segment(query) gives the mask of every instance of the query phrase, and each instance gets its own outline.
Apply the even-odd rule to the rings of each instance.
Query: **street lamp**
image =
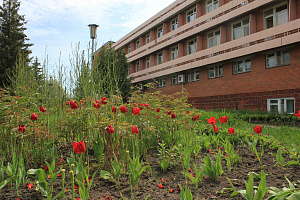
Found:
[[[90,37],[92,40],[92,59],[93,61],[94,46],[94,40],[96,37],[96,31],[97,27],[100,27],[98,25],[94,24],[89,24],[88,27],[89,25],[90,33]]]

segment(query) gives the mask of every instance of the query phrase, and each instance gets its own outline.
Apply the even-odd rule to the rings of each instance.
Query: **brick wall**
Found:
[[[184,83],[184,87],[190,95],[190,102],[198,108],[204,108],[208,109],[213,108],[225,108],[232,109],[238,107],[240,109],[258,109],[262,110],[266,109],[266,98],[295,97],[296,109],[300,109],[300,56],[300,44],[294,44],[290,49],[290,63],[289,65],[266,69],[266,54],[262,52],[259,52],[251,56],[251,72],[249,72],[238,74],[233,74],[232,65],[232,61],[222,62],[223,72],[223,77],[208,79],[208,67],[201,67],[199,70],[199,81]],[[182,84],[175,85],[171,85],[172,74],[166,77],[166,87],[156,88],[166,94],[172,94],[182,90]],[[182,73],[187,74],[187,72],[183,72]]]

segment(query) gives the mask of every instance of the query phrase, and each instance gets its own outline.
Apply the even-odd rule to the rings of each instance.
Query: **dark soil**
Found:
[[[228,199],[245,199],[239,194],[232,198],[229,195],[233,192],[223,193],[218,193],[224,188],[229,188],[231,187],[227,178],[231,180],[236,190],[245,189],[244,180],[248,181],[248,177],[249,172],[255,172],[260,175],[261,170],[261,166],[258,160],[256,160],[255,154],[246,147],[237,147],[238,153],[241,157],[241,161],[238,165],[234,166],[232,172],[228,172],[225,160],[222,161],[222,165],[224,173],[217,181],[213,181],[209,177],[205,176],[202,183],[199,183],[198,189],[195,188],[191,181],[188,181],[188,186],[191,190],[195,200],[206,199],[219,199],[223,200]],[[162,172],[157,159],[157,156],[153,155],[147,157],[144,164],[148,163],[152,167],[152,172],[146,171],[143,173],[140,179],[137,190],[133,192],[134,199],[145,199],[149,194],[151,199],[180,199],[179,196],[180,192],[176,190],[179,184],[183,187],[185,187],[185,180],[179,160],[177,166]],[[293,184],[297,184],[300,179],[300,165],[294,165],[284,168],[276,165],[276,152],[271,150],[265,149],[262,161],[265,166],[263,169],[267,176],[267,187],[273,186],[281,190],[284,187],[288,187],[288,183],[285,178],[285,175]],[[122,199],[121,195],[126,199],[130,199],[130,187],[127,175],[122,174],[120,180],[121,183],[119,189],[114,181],[101,179],[99,173],[98,173],[93,183],[93,185],[90,191],[90,199],[108,199],[107,196],[111,199]],[[40,191],[36,191],[36,185],[33,181],[34,185],[30,191],[26,186],[20,186],[18,197],[13,188],[4,187],[0,193],[0,200],[6,200],[4,199],[14,200],[19,197],[22,200],[38,200],[45,199],[42,196]],[[61,185],[61,178],[58,178],[54,185],[54,196],[62,190]],[[208,153],[203,153],[195,160],[199,163],[203,163],[203,159]],[[254,185],[258,186],[260,180],[255,180]],[[71,199],[70,192],[67,192],[67,199]],[[160,182],[164,186],[164,190],[159,188]],[[80,198],[77,190],[76,197]],[[175,190],[174,192],[170,192],[171,188]],[[289,159],[286,155],[285,159],[288,161]],[[164,183],[161,179],[165,179]]]

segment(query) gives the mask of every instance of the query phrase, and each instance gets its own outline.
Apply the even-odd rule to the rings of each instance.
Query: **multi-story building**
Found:
[[[138,84],[145,93],[149,89],[142,86],[155,80],[155,89],[167,94],[172,94],[185,88],[189,94],[189,102],[197,108],[210,109],[228,108],[249,109],[253,110],[276,111],[280,113],[292,113],[300,109],[300,0],[177,0],[116,42],[113,46],[116,50],[122,49],[127,53],[127,57],[130,64],[130,76],[134,77],[133,83]]]

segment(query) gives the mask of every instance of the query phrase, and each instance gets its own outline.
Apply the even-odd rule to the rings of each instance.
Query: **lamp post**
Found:
[[[89,25],[90,33],[90,37],[92,40],[92,62],[93,60],[94,55],[93,57],[94,50],[94,40],[96,37],[96,31],[97,27],[100,27],[98,25],[94,24],[89,24],[88,27]]]

